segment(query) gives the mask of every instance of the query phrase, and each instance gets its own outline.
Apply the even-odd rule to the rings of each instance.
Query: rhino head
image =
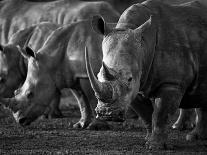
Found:
[[[35,120],[41,115],[43,114],[51,101],[52,96],[55,96],[55,89],[56,87],[54,82],[50,75],[51,75],[51,72],[49,72],[47,66],[44,62],[44,56],[42,61],[42,57],[38,54],[35,54],[31,48],[27,47],[26,49],[21,51],[23,56],[27,59],[28,63],[27,74],[26,79],[21,87],[14,91],[15,96],[12,98],[1,98],[0,100],[4,105],[8,107],[13,111],[13,115],[16,121],[22,125],[23,126],[29,125],[29,124]]]
[[[20,88],[15,91],[15,96],[12,98],[0,98],[0,102],[11,109],[13,112],[14,117],[17,122],[18,123],[23,126],[29,125],[45,112],[51,102],[57,95],[57,86],[56,79],[60,77],[56,75],[56,69],[62,62],[62,54],[57,55],[53,56],[54,53],[61,53],[60,50],[65,47],[62,43],[57,43],[58,41],[64,43],[65,38],[59,35],[59,30],[55,31],[56,32],[51,34],[45,43],[42,48],[35,52],[28,46],[22,48],[18,48],[20,52],[22,57],[28,61],[27,69],[27,73],[26,78],[23,84]],[[57,81],[62,82],[62,78]],[[60,58],[57,57],[60,56]]]
[[[23,56],[20,54],[20,50],[24,49],[28,43],[33,33],[33,31],[34,27],[30,27],[30,28],[22,30],[19,31],[12,35],[7,45],[0,45],[0,96],[3,97],[11,97],[13,96],[13,92],[23,83],[26,77],[26,67],[27,63]]]
[[[146,54],[146,50],[149,49],[147,46],[151,46],[149,36],[155,34],[152,26],[152,22],[151,18],[142,25],[135,29],[123,29],[117,28],[113,29],[109,29],[106,24],[103,18],[99,16],[95,16],[93,19],[92,26],[95,31],[100,34],[104,36],[102,44],[103,55],[102,66],[98,74],[98,80],[94,74],[88,59],[88,53],[86,47],[85,55],[87,72],[90,80],[91,85],[93,89],[98,100],[98,103],[96,108],[97,116],[100,119],[118,121],[124,120],[123,116],[124,111],[136,97],[140,90],[141,80],[143,73]]]

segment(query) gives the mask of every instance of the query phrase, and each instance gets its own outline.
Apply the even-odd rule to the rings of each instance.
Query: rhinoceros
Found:
[[[87,51],[91,51],[86,49],[86,63],[88,75],[93,89],[98,100],[98,104],[96,108],[97,117],[105,119],[112,117],[119,117],[121,112],[128,106],[132,106],[136,112],[140,114],[144,121],[148,130],[147,143],[148,148],[162,148],[166,146],[167,136],[166,130],[167,126],[167,122],[169,115],[174,113],[178,107],[185,108],[198,108],[199,116],[196,126],[186,137],[187,140],[202,139],[207,139],[207,100],[206,96],[207,82],[207,65],[206,61],[207,53],[207,14],[206,10],[199,6],[199,3],[194,6],[188,4],[171,6],[161,2],[148,0],[142,3],[133,5],[122,14],[114,30],[109,28],[102,17],[96,16],[93,20],[93,29],[104,36],[102,44],[103,55],[102,66],[98,74],[98,80],[94,74],[90,64]],[[140,91],[143,95],[154,100],[153,104],[146,104],[143,102],[132,102]]]
[[[59,99],[61,89],[66,88],[71,88],[73,93],[77,97],[79,106],[80,106],[81,118],[74,126],[76,128],[85,128],[91,123],[94,113],[91,108],[95,109],[97,102],[90,84],[86,71],[84,60],[84,49],[86,42],[91,52],[91,59],[93,59],[94,65],[93,69],[98,72],[101,65],[102,54],[100,45],[103,37],[94,32],[91,27],[91,20],[83,20],[85,21],[80,21],[67,25],[61,27],[55,30],[47,39],[43,46],[39,50],[34,52],[31,48],[27,47],[26,50],[21,50],[21,54],[28,60],[28,70],[26,79],[22,87],[17,90],[15,97],[8,99],[1,99],[1,102],[12,109],[15,113],[16,120],[23,126],[28,125],[42,115],[54,97]]]
[[[20,29],[28,28],[32,25],[39,23],[42,21],[48,21],[59,24],[65,24],[76,21],[88,19],[93,15],[100,14],[106,17],[109,22],[116,22],[120,14],[114,10],[109,3],[101,1],[102,2],[85,2],[73,0],[68,1],[64,0],[49,2],[31,2],[24,0],[6,0],[1,2],[0,3],[0,22],[1,20],[0,27],[1,27],[0,32],[0,40],[1,44],[6,44],[11,35]]]
[[[0,96],[6,98],[15,96],[14,95],[14,91],[23,84],[26,78],[27,72],[27,59],[26,59],[22,56],[20,52],[29,44],[32,49],[36,50],[36,51],[41,48],[44,42],[47,38],[53,31],[59,27],[59,25],[47,22],[42,22],[42,23],[35,25],[32,26],[22,30],[17,31],[15,34],[13,34],[9,41],[6,45],[1,45],[0,48]],[[51,117],[61,117],[62,115],[58,107],[59,103],[60,102],[53,102],[50,106],[55,106],[49,111]]]
[[[0,3],[0,43],[5,45],[8,41],[8,38],[10,38],[12,34],[21,29],[26,28],[34,24],[37,24],[43,21],[50,21],[50,22],[62,25],[63,24],[68,24],[79,20],[83,20],[90,19],[94,15],[99,14],[105,17],[108,22],[117,22],[119,15],[119,13],[113,9],[109,3],[101,1],[99,2],[85,2],[77,0],[59,0],[48,2],[32,2],[25,0],[5,0]]]

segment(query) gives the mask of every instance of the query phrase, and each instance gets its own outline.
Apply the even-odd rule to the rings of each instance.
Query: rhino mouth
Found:
[[[125,111],[123,109],[107,107],[96,107],[96,109],[95,110],[97,115],[96,118],[104,121],[122,122],[125,121]]]
[[[17,111],[16,113],[13,113],[13,116],[17,123],[18,123],[23,127],[27,126],[31,124],[31,121],[32,123],[34,119],[33,119],[26,117],[22,116],[21,111]]]

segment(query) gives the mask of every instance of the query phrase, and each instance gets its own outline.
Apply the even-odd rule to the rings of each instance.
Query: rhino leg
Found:
[[[45,112],[44,116],[47,118],[62,118],[63,116],[59,108],[60,98],[61,95],[59,91],[57,91],[57,92],[54,99],[52,100],[49,106]]]
[[[92,114],[91,110],[90,105],[85,94],[80,90],[72,90],[72,92],[78,102],[79,107],[80,109],[81,117],[79,121],[73,125],[73,128],[86,128],[88,126],[92,119]]]
[[[132,101],[131,106],[132,108],[142,119],[144,121],[147,132],[147,134],[145,138],[146,140],[150,137],[152,130],[152,117],[153,109],[152,102],[148,99],[139,94],[138,94],[135,99],[136,100]]]
[[[137,124],[138,120],[142,118],[138,116],[140,115],[136,113],[134,109],[133,109],[130,105],[126,111],[125,115],[126,119],[123,123],[123,127],[127,129],[131,129],[135,128],[140,124]]]
[[[207,139],[207,108],[197,108],[196,111],[197,116],[196,121],[196,126],[193,131],[188,134],[187,133],[186,140],[190,141],[197,140],[202,140]]]
[[[156,97],[154,105],[154,109],[152,117],[152,134],[148,141],[147,140],[146,146],[150,149],[166,149],[167,133],[166,131],[168,119],[169,114],[173,115],[176,111],[179,106],[180,103],[183,96],[183,93],[177,88],[175,88],[171,86],[172,87],[167,87],[160,89],[156,95]]]
[[[91,118],[91,121],[87,128],[87,129],[92,130],[106,130],[110,129],[110,128],[109,124],[105,121],[97,119],[96,119],[95,115],[96,115],[95,109],[97,105],[98,102],[94,94],[94,92],[92,88],[91,87],[90,83],[88,79],[80,79],[80,85],[81,89],[86,96],[87,96],[87,101],[91,104],[86,106],[88,106],[88,110],[87,113],[90,114]]]
[[[191,129],[195,126],[194,121],[195,121],[194,117],[195,119],[194,114],[194,109],[179,109],[179,116],[177,120],[172,126],[173,129],[184,130],[189,129]]]

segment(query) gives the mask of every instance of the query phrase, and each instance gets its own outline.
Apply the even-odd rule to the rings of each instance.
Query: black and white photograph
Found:
[[[207,0],[0,0],[0,155],[114,155],[160,154],[172,155],[207,154]]]

